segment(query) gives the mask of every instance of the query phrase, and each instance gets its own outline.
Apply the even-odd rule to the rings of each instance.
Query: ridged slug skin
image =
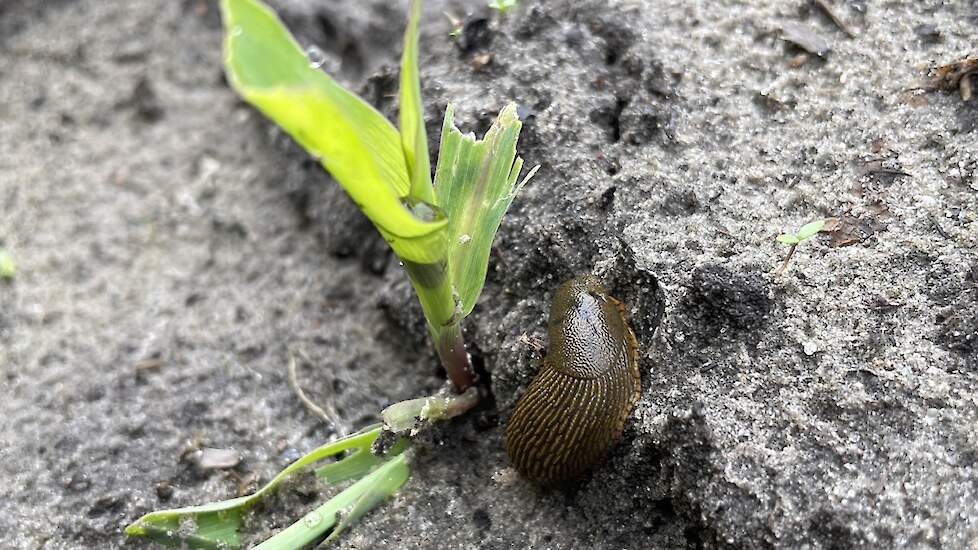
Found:
[[[505,443],[507,453],[518,471],[528,478],[543,482],[557,482],[577,478],[606,455],[609,448],[620,439],[625,422],[640,394],[640,375],[637,360],[637,341],[625,318],[623,304],[609,295],[596,278],[586,275],[564,282],[557,290],[552,302],[548,327],[549,349],[541,368],[517,402],[506,428]]]

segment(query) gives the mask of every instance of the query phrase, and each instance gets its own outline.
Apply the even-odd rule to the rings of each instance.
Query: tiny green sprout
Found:
[[[0,279],[4,279],[9,280],[13,279],[16,273],[16,265],[11,255],[4,249],[0,247]]]
[[[782,233],[775,238],[779,242],[790,245],[789,250],[783,262],[776,272],[779,275],[783,273],[795,251],[797,245],[813,236],[823,229],[826,223],[826,219],[820,219],[804,225],[795,233]]]
[[[504,14],[511,9],[517,7],[519,0],[489,0],[488,6],[493,9],[498,10],[499,13]]]

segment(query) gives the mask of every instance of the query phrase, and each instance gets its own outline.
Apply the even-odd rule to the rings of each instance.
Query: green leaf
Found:
[[[7,250],[0,248],[0,279],[13,279],[16,274],[16,265],[12,257]]]
[[[825,219],[821,219],[808,223],[800,228],[796,235],[800,242],[801,241],[807,239],[816,234],[825,226]]]
[[[796,235],[792,234],[781,234],[776,237],[776,241],[786,244],[797,244],[801,241]]]
[[[333,79],[313,65],[273,11],[258,0],[222,0],[221,4],[225,27],[225,67],[231,84],[242,97],[279,125],[321,162],[374,224],[401,258],[426,263],[443,260],[441,231],[447,223],[443,218],[418,219],[405,204],[411,189],[411,179],[400,135],[390,123],[370,105],[338,84]]]
[[[328,483],[360,478],[404,451],[407,442],[399,441],[385,457],[371,454],[370,447],[382,430],[382,425],[374,425],[358,433],[322,446],[307,454],[284,469],[267,484],[252,495],[197,506],[152,512],[144,516],[126,528],[125,532],[132,536],[144,536],[168,546],[179,546],[185,544],[192,548],[239,548],[241,544],[241,531],[244,513],[289,476],[313,466],[318,462],[346,453],[350,453],[334,462],[315,469],[316,475]],[[340,509],[350,505],[347,501],[342,501]],[[344,495],[345,491],[333,499]]]
[[[401,61],[400,86],[400,132],[403,149],[408,171],[410,175],[410,191],[409,195],[412,200],[433,204],[433,193],[430,166],[418,67],[418,27],[421,11],[421,0],[412,0],[409,19],[404,38],[404,48]]]
[[[385,455],[376,455],[370,450],[370,446],[379,434],[376,427],[371,427],[371,433],[375,433],[368,445],[364,439],[362,445],[358,445],[353,453],[337,461],[320,466],[315,469],[315,474],[326,483],[334,484],[353,479],[358,479],[384,462],[391,456],[398,455],[407,448],[408,443],[407,439],[399,439]]]
[[[410,474],[405,453],[397,456],[366,478],[357,484],[362,486],[353,485],[350,497],[356,498],[355,504],[349,509],[324,543],[324,545],[335,540],[344,530],[365,514],[395,493],[406,481]],[[336,506],[340,507],[343,503],[337,502]]]
[[[410,474],[406,454],[401,454],[389,460],[382,466],[285,529],[257,546],[253,550],[291,550],[305,547],[320,538],[332,528],[334,530],[322,545],[332,542],[344,529],[398,490],[406,481]]]
[[[436,201],[445,211],[449,221],[448,236],[450,274],[460,301],[462,318],[467,316],[472,310],[482,290],[487,270],[489,255],[492,243],[503,216],[514,198],[538,168],[531,170],[523,180],[516,184],[524,161],[516,156],[516,146],[521,126],[516,110],[516,105],[511,103],[502,110],[483,140],[476,140],[474,136],[462,134],[454,124],[454,109],[450,104],[445,114],[435,181]]]
[[[518,5],[518,0],[490,0],[488,4],[490,8],[498,10],[500,13],[504,13]]]

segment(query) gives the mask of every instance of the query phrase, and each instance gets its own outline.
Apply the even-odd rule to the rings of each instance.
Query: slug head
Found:
[[[548,326],[549,348],[546,361],[568,375],[578,378],[595,378],[607,370],[608,366],[620,363],[624,352],[622,342],[626,340],[627,327],[618,301],[611,297],[595,276],[584,275],[565,282],[557,290],[552,302]]]

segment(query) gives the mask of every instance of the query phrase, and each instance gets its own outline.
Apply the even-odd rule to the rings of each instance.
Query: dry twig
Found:
[[[289,384],[292,390],[300,401],[311,414],[334,428],[340,437],[345,437],[347,434],[347,430],[331,401],[327,400],[325,408],[321,407],[309,397],[304,391],[298,381],[297,374],[297,366],[295,357],[290,351],[289,355],[288,374]]]

